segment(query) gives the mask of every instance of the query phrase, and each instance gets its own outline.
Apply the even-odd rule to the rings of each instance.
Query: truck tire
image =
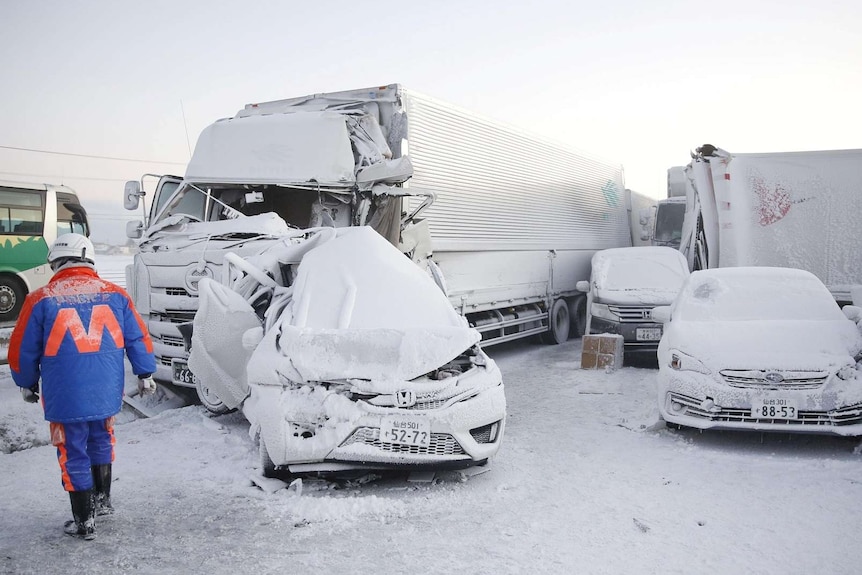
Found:
[[[201,379],[196,377],[195,380],[195,387],[199,399],[202,405],[213,415],[220,415],[228,413],[234,410],[227,407],[222,401]]]
[[[549,331],[543,334],[544,341],[549,344],[561,344],[568,340],[570,328],[570,317],[568,303],[562,298],[557,300],[553,303],[549,317]]]
[[[26,290],[19,280],[12,275],[2,274],[0,277],[0,322],[10,322],[16,320],[22,308],[26,294]]]

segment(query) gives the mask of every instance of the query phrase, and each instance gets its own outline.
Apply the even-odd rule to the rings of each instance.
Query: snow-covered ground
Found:
[[[430,484],[399,477],[343,484],[313,480],[272,492],[254,486],[249,477],[257,473],[257,451],[247,434],[248,424],[239,413],[210,419],[200,406],[187,406],[144,420],[123,412],[117,431],[114,494],[117,515],[98,523],[98,539],[87,543],[61,535],[61,525],[70,515],[68,498],[62,490],[55,456],[39,406],[22,402],[5,366],[0,367],[0,458],[2,537],[0,541],[0,573],[298,573],[792,573],[858,574],[858,542],[862,533],[862,446],[858,439],[756,434],[672,432],[659,423],[655,401],[655,369],[627,367],[613,373],[579,370],[580,340],[555,346],[519,342],[488,350],[503,370],[509,409],[503,448],[483,474],[441,473]]]
[[[518,342],[488,349],[502,369],[508,401],[508,421],[502,449],[489,466],[463,472],[438,473],[434,478],[395,475],[340,483],[308,478],[291,486],[259,479],[257,449],[248,435],[249,424],[239,412],[211,419],[200,406],[186,406],[143,420],[126,410],[119,415],[113,492],[117,514],[98,523],[98,539],[89,543],[63,536],[60,528],[71,513],[40,406],[23,403],[6,366],[0,366],[0,513],[0,573],[357,573],[648,573],[858,574],[857,544],[862,534],[862,444],[859,439],[738,433],[672,432],[660,424],[655,398],[656,370],[631,367],[612,372],[580,370],[580,340],[557,346]],[[125,257],[97,262],[101,276],[120,282]]]

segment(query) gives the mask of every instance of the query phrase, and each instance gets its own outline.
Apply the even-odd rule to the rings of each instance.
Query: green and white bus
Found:
[[[25,296],[34,290],[47,284],[53,274],[46,262],[48,248],[60,234],[73,232],[88,236],[90,231],[86,213],[73,190],[65,186],[12,182],[0,180],[0,323],[15,321],[21,309]]]

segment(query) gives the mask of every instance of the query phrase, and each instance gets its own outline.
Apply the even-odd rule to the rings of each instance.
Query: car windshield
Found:
[[[693,321],[803,320],[840,320],[845,318],[837,304],[825,286],[813,275],[792,270],[777,270],[765,268],[753,271],[749,268],[730,268],[712,271],[722,273],[694,272],[675,303],[674,320]]]
[[[598,282],[599,288],[608,290],[679,289],[686,277],[687,271],[681,264],[680,258],[658,258],[654,259],[640,258],[627,258],[612,259],[608,261],[604,274]]]

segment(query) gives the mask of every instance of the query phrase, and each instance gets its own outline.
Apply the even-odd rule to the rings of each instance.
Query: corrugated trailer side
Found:
[[[569,316],[582,314],[582,300],[574,284],[589,277],[590,258],[596,250],[632,245],[626,205],[622,168],[403,88],[400,95],[408,120],[406,153],[411,158],[415,172],[408,185],[412,192],[424,191],[436,194],[436,201],[422,213],[430,228],[434,258],[443,271],[452,303],[484,333],[486,345],[548,331],[548,322],[566,310]]]

